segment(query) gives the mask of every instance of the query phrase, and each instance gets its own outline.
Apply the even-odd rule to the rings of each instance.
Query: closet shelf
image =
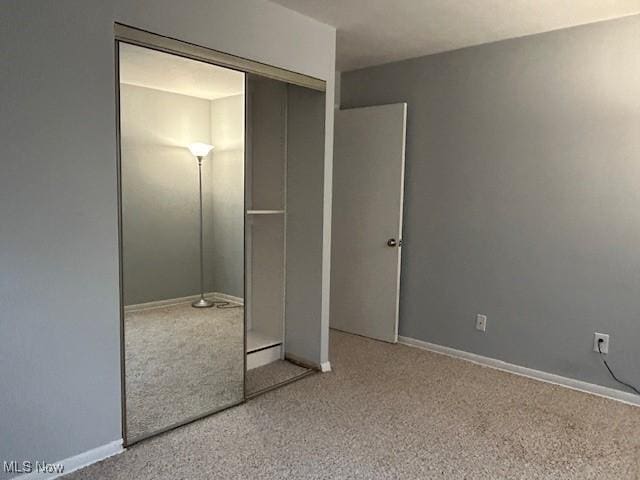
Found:
[[[247,215],[267,215],[284,214],[284,210],[247,210]]]
[[[259,351],[268,348],[281,345],[282,343],[282,339],[266,334],[253,330],[248,330],[246,334],[246,345],[247,353],[251,353]]]

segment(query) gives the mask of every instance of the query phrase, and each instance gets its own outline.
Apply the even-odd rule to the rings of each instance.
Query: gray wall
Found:
[[[244,103],[242,95],[219,99],[213,101],[131,85],[121,85],[121,98],[123,245],[123,292],[125,306],[198,294],[200,290],[198,175],[197,162],[185,146],[197,141],[210,143],[216,147],[203,161],[203,208],[205,239],[204,259],[205,291],[243,297],[244,267],[243,249],[244,245]]]
[[[121,85],[122,187],[123,291],[125,305],[130,305],[197,294],[199,290],[199,231],[198,174],[197,161],[184,146],[198,141],[207,143],[211,141],[210,117],[211,107],[209,100],[130,85]],[[216,248],[213,241],[214,224],[212,199],[213,193],[212,158],[218,157],[215,152],[203,160],[203,211],[205,222],[205,291],[212,291],[212,256]],[[236,267],[242,277],[242,258]],[[239,211],[239,223],[243,222],[243,212]]]
[[[244,299],[244,161],[244,95],[238,95],[211,101],[211,143],[215,148],[211,161],[212,213],[210,224],[211,237],[210,252],[212,275],[210,290]]]
[[[276,5],[259,0],[110,0],[4,0],[0,28],[0,93],[3,99],[0,126],[2,173],[0,180],[0,265],[0,331],[4,340],[0,353],[1,459],[57,461],[121,438],[120,367],[117,230],[115,99],[113,21],[119,22],[328,80],[329,95],[333,94],[335,30]],[[333,104],[326,111],[327,124],[332,127]],[[331,167],[330,149],[325,159],[326,169]],[[329,145],[332,140],[330,128],[324,141]]]
[[[289,84],[287,103],[287,186],[286,263],[286,306],[285,341],[286,355],[318,365],[328,361],[321,350],[322,345],[314,340],[320,335],[324,335],[322,322],[323,284],[323,217],[327,210],[323,203],[323,189],[324,121],[323,109],[326,94]]]
[[[247,197],[250,209],[279,210],[284,209],[284,189],[286,148],[285,143],[285,112],[287,84],[283,82],[261,78],[249,75],[247,85],[249,99],[248,117],[249,143],[250,153],[247,157],[247,169],[249,173],[247,183],[249,191]],[[285,260],[284,229],[284,215],[252,215],[247,218],[247,256],[250,260],[251,264],[247,271],[247,283],[251,293],[251,300],[247,313],[247,327],[255,332],[277,339],[283,338],[284,299],[284,264]]]
[[[610,361],[619,375],[640,385],[640,141],[640,15],[627,18],[455,51],[343,74],[341,87],[343,107],[401,102],[408,102],[407,163],[400,334],[619,389],[591,350],[593,331],[611,333]],[[486,335],[473,329],[475,313],[489,315]]]

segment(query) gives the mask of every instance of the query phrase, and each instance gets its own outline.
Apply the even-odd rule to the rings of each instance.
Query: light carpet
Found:
[[[331,333],[332,373],[312,375],[226,411],[142,443],[121,454],[70,475],[68,479],[283,479],[401,479],[635,479],[639,478],[640,444],[640,408],[404,346],[387,344],[336,332]]]
[[[197,309],[187,303],[176,305],[125,313],[125,367],[127,424],[128,438],[132,440],[182,421],[243,400],[244,341],[243,336],[243,308],[223,309],[215,308]]]

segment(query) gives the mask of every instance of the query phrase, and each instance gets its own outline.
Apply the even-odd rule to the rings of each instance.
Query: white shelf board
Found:
[[[269,336],[257,331],[253,330],[249,330],[247,333],[247,352],[250,353],[257,350],[262,349],[273,346],[282,345],[282,339],[277,337]]]
[[[280,214],[284,214],[284,210],[247,210],[247,215],[269,215]]]

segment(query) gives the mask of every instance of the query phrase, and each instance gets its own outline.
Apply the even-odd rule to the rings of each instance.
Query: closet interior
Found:
[[[293,329],[300,328],[300,319],[287,311],[288,297],[287,274],[294,274],[300,265],[289,262],[287,241],[299,241],[294,237],[288,236],[289,204],[298,201],[288,190],[289,161],[301,161],[289,156],[291,133],[300,134],[289,122],[289,111],[301,102],[293,93],[294,86],[280,81],[248,75],[246,86],[247,95],[246,124],[247,149],[246,154],[246,283],[245,288],[247,300],[246,309],[247,394],[251,395],[313,371],[288,349],[287,326]],[[323,131],[321,124],[318,130]]]
[[[285,239],[286,215],[286,84],[277,81],[247,76],[247,141],[246,164],[246,258],[247,264],[245,289],[249,298],[246,317],[247,335],[247,369],[251,370],[284,358],[285,292],[285,278],[286,244]]]

